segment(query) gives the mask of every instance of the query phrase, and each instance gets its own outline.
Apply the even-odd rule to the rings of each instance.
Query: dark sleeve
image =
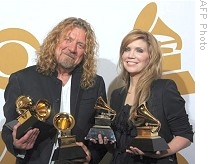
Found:
[[[180,94],[177,88],[176,83],[172,80],[168,80],[165,86],[165,89],[163,89],[163,101],[164,111],[168,121],[168,124],[170,128],[173,135],[177,136],[181,136],[186,138],[193,142],[193,134],[192,127],[189,122],[188,114],[186,113],[185,106],[185,101]]]
[[[18,116],[18,112],[17,114],[16,109],[15,102],[19,94],[20,96],[21,92],[19,85],[17,76],[14,74],[12,74],[9,79],[9,81],[4,93],[5,103],[3,107],[4,116],[6,119],[6,121],[4,125],[3,126],[1,135],[4,142],[9,152],[15,155],[19,153],[19,150],[15,149],[14,150],[13,143],[12,130],[9,129],[5,124],[11,121],[16,119]]]
[[[97,97],[102,96],[105,101],[106,102],[107,102],[107,98],[106,91],[105,83],[103,77],[99,76],[98,75],[99,81],[99,85],[98,94],[99,96]]]
[[[90,143],[89,147],[88,147],[91,153],[91,158],[92,156],[90,163],[91,164],[98,164],[100,162],[107,152],[107,150],[105,146],[106,145],[100,144],[96,144]]]

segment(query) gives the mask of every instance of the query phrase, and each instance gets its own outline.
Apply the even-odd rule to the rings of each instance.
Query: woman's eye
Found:
[[[128,47],[126,48],[125,48],[124,52],[126,52],[130,51],[130,48]]]
[[[140,53],[143,53],[144,52],[143,49],[139,48],[137,48],[136,51]]]

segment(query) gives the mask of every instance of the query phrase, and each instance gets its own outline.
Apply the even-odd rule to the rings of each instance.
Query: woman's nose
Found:
[[[128,55],[129,58],[135,58],[135,55],[133,51],[130,51],[130,53]]]

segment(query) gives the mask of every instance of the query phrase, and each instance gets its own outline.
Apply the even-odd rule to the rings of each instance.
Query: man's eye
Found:
[[[68,37],[67,36],[64,40],[68,42],[71,42],[71,39]]]
[[[78,44],[78,47],[81,49],[85,49],[85,45],[83,44]]]

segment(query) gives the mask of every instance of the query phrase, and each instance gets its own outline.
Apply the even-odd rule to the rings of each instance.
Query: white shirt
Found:
[[[70,99],[71,83],[71,75],[67,83],[63,86],[62,85],[61,97],[60,112],[66,112],[70,114]],[[51,161],[54,151],[58,146],[58,142],[54,144],[51,156],[49,162],[49,164],[54,164],[54,161]]]
[[[63,86],[62,85],[61,100],[60,112],[66,112],[70,114],[70,99],[71,83],[71,75],[67,83]]]

